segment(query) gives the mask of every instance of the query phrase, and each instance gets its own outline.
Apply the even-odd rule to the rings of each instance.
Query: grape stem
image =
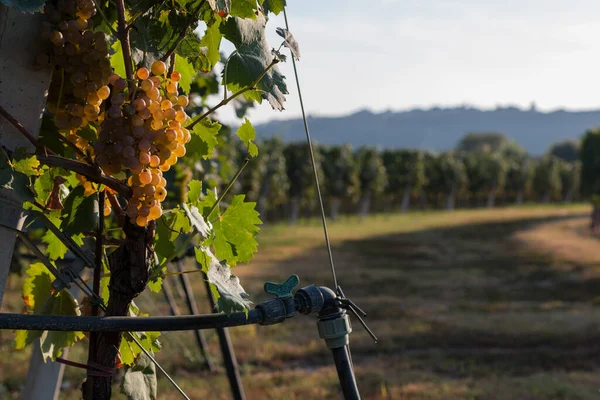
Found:
[[[216,105],[211,108],[203,114],[193,120],[185,129],[191,130],[199,122],[206,117],[214,112],[221,107],[227,104],[235,98],[248,91],[256,89],[256,85],[261,81],[271,68],[272,68],[280,61],[275,57],[267,67],[255,81],[253,81],[251,85],[236,92],[224,99]]]
[[[100,169],[94,166],[83,163],[79,161],[66,158],[54,155],[48,156],[38,156],[38,160],[44,165],[60,167],[75,172],[88,178],[90,181],[103,184],[113,189],[129,200],[132,195],[132,191],[130,187],[124,183],[112,177],[110,177],[102,173]]]
[[[189,28],[193,22],[197,21],[197,17],[193,17],[195,18],[190,19],[183,29],[180,33],[179,36],[165,54],[160,60],[166,62],[169,58],[175,51],[179,45],[183,40],[187,34]],[[206,0],[202,0],[199,4],[194,15],[200,11]]]
[[[120,226],[123,226],[124,221],[125,217],[125,213],[122,208],[116,197],[113,193],[107,192],[106,193],[107,197],[114,211],[117,215],[120,223]]]
[[[133,66],[129,36],[129,29],[128,29],[125,17],[125,9],[124,0],[116,0],[118,19],[118,26],[117,37],[121,43],[127,80],[130,94],[134,92],[135,85],[133,79]]]
[[[0,105],[0,114],[10,122],[18,131],[38,149],[44,150],[46,154],[55,155],[53,151],[47,148],[43,145],[37,140],[35,138],[23,125],[6,110]]]

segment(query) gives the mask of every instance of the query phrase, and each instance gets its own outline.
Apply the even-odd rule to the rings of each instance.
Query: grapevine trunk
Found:
[[[153,252],[152,242],[153,230],[153,222],[146,228],[139,227],[125,221],[124,229],[126,236],[126,241],[119,248],[109,255],[110,275],[109,291],[110,295],[105,315],[110,316],[128,316],[131,303],[145,288],[148,281]],[[94,359],[96,363],[109,368],[115,368],[118,351],[122,337],[122,332],[102,332],[95,335],[95,355]],[[111,396],[112,377],[92,377],[88,376],[87,381],[83,383],[82,390],[84,400],[108,400]]]

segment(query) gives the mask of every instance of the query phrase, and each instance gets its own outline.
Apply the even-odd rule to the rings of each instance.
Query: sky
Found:
[[[600,7],[600,1],[593,0],[288,0],[288,19],[291,31],[300,45],[301,58],[297,65],[307,113],[312,116],[344,115],[363,109],[379,112],[421,107],[469,105],[484,108],[511,105],[528,107],[534,102],[539,110],[600,108]],[[266,102],[248,114],[254,124],[274,119],[291,119],[301,114],[291,60],[279,66],[287,80],[289,92],[285,112],[274,111]],[[275,34],[275,28],[285,26],[281,15],[270,19],[267,25],[269,44],[276,48],[282,40]],[[234,112],[230,109],[220,111],[220,118],[228,122],[234,122]]]

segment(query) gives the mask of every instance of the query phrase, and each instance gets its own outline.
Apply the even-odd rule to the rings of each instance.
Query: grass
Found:
[[[415,213],[404,215],[375,215],[363,221],[347,217],[329,225],[339,282],[347,295],[369,314],[367,321],[381,341],[375,345],[356,322],[350,340],[359,384],[364,399],[597,399],[600,395],[600,256],[598,241],[587,232],[587,206],[548,206],[489,210]],[[332,359],[318,335],[314,317],[299,316],[274,327],[253,326],[230,329],[249,399],[341,399]],[[293,272],[301,277],[301,286],[314,283],[331,286],[331,276],[319,221],[315,218],[292,228],[285,225],[265,226],[260,236],[260,251],[250,265],[236,267],[235,271],[255,303],[267,299],[261,288],[265,280],[283,281]],[[191,332],[163,334],[163,350],[156,356],[192,399],[230,399],[224,372],[213,374],[201,371],[202,363]],[[12,332],[0,332],[0,374],[6,398],[16,398],[27,371],[28,352],[11,352]],[[67,367],[62,399],[77,399],[82,371]],[[155,314],[168,314],[161,295],[146,293],[138,301],[138,306]],[[14,277],[5,296],[3,311],[20,311],[20,281]],[[201,281],[192,275],[201,312],[210,312]],[[164,378],[159,378],[159,399],[180,398]],[[215,333],[206,332],[210,352],[218,360],[218,343]],[[77,346],[68,358],[81,361],[86,359],[86,346]]]

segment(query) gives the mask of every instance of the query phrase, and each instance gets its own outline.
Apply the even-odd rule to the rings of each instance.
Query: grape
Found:
[[[147,170],[143,170],[139,175],[140,182],[145,185],[151,183],[152,179],[152,174]]]
[[[110,90],[108,86],[102,86],[102,87],[98,89],[97,93],[98,97],[102,100],[106,100],[109,96],[110,94]]]
[[[151,66],[151,70],[154,75],[161,75],[165,73],[166,69],[166,65],[164,62],[160,61],[155,61]]]
[[[160,218],[162,215],[162,209],[159,204],[155,204],[150,210],[150,213],[148,217],[149,219],[154,220]]]
[[[178,96],[177,104],[183,107],[186,107],[189,103],[188,97],[184,95],[179,95],[181,96]]]
[[[147,225],[147,216],[145,216],[139,215],[135,220],[135,222],[138,226],[143,227]]]
[[[169,83],[168,82],[166,89],[167,89],[167,93],[177,93],[177,84],[173,82]]]
[[[142,80],[148,79],[150,72],[147,68],[139,68],[137,72],[137,77]]]
[[[170,78],[173,82],[177,82],[180,81],[181,77],[180,73],[176,71],[174,71],[170,74]]]
[[[154,89],[154,85],[152,81],[148,79],[141,81],[141,88],[147,93],[153,89]],[[152,96],[148,96],[151,98],[152,98]]]
[[[163,100],[160,105],[161,105],[161,109],[164,111],[172,108],[173,104],[168,100]],[[170,117],[169,119],[171,119]]]

